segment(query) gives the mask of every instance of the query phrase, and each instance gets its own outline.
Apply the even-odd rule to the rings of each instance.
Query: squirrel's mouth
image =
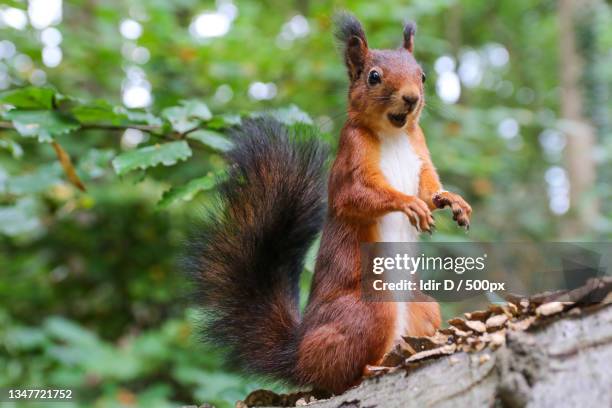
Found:
[[[402,127],[405,125],[408,112],[403,112],[405,113],[400,113],[396,114],[388,113],[387,116],[392,125],[393,125],[397,127]]]

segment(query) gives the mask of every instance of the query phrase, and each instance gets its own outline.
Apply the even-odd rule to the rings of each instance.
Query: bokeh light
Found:
[[[253,82],[249,87],[248,93],[251,98],[255,100],[268,100],[272,99],[276,96],[277,92],[277,86],[273,83]]]
[[[28,15],[31,23],[34,28],[41,30],[49,26],[60,23],[62,19],[62,0],[30,0],[28,4]]]
[[[27,16],[22,10],[15,8],[10,7],[0,11],[0,16],[2,21],[8,26],[18,30],[22,30],[26,28],[27,22]]]
[[[202,13],[195,18],[190,27],[191,34],[200,38],[207,38],[224,36],[230,30],[231,20],[227,15],[219,12],[213,12],[209,13]]]
[[[126,19],[121,22],[119,29],[122,36],[127,39],[134,40],[138,39],[142,34],[142,26],[137,21],[130,19]]]

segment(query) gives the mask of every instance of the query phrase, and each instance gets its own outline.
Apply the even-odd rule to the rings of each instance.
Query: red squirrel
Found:
[[[220,187],[221,206],[208,220],[199,243],[192,248],[191,271],[199,292],[203,309],[208,314],[204,326],[205,338],[227,350],[230,362],[247,371],[266,375],[300,386],[310,386],[338,394],[359,382],[368,365],[376,365],[403,335],[432,335],[442,322],[437,302],[365,302],[361,297],[360,243],[386,241],[416,241],[420,231],[432,231],[434,224],[431,211],[449,206],[458,225],[468,228],[472,209],[460,196],[443,190],[418,123],[424,104],[425,74],[413,56],[415,25],[409,22],[403,30],[403,45],[396,50],[370,50],[361,24],[353,15],[343,14],[337,18],[337,38],[342,44],[350,82],[348,118],[341,132],[337,156],[328,179],[328,200],[326,205],[323,169],[326,153],[316,138],[295,134],[273,119],[248,119],[231,135],[236,147],[227,154],[229,174]],[[322,228],[322,236],[308,303],[302,315],[299,308],[299,282],[306,252]]]

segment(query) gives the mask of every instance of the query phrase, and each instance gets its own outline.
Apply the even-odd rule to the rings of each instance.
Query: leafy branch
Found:
[[[213,115],[205,103],[198,100],[182,100],[179,105],[166,108],[159,114],[115,106],[103,100],[88,101],[63,95],[50,88],[27,87],[0,93],[0,129],[14,130],[23,138],[35,138],[38,142],[51,144],[68,181],[80,190],[85,192],[85,186],[70,156],[57,140],[57,136],[92,130],[115,132],[123,132],[129,129],[135,129],[151,136],[145,143],[114,156],[111,161],[115,173],[120,176],[136,170],[144,170],[161,165],[169,167],[192,157],[193,143],[205,146],[215,152],[225,152],[233,146],[222,132],[242,121],[239,115]],[[160,206],[165,207],[181,199],[190,201],[198,192],[214,188],[216,175],[208,174],[202,177],[188,181],[183,185],[174,187],[165,193],[160,201]],[[293,106],[284,109],[268,112],[287,124],[302,123],[313,124],[308,115]],[[11,139],[6,145],[21,152],[17,142]],[[10,189],[4,193],[14,193]]]

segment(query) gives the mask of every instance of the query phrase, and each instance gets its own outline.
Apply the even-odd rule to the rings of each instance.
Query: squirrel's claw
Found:
[[[438,193],[433,197],[432,201],[437,208],[450,207],[453,215],[453,220],[456,221],[459,226],[464,227],[468,231],[470,227],[470,218],[472,211],[470,206],[462,197],[457,194],[445,191]]]

